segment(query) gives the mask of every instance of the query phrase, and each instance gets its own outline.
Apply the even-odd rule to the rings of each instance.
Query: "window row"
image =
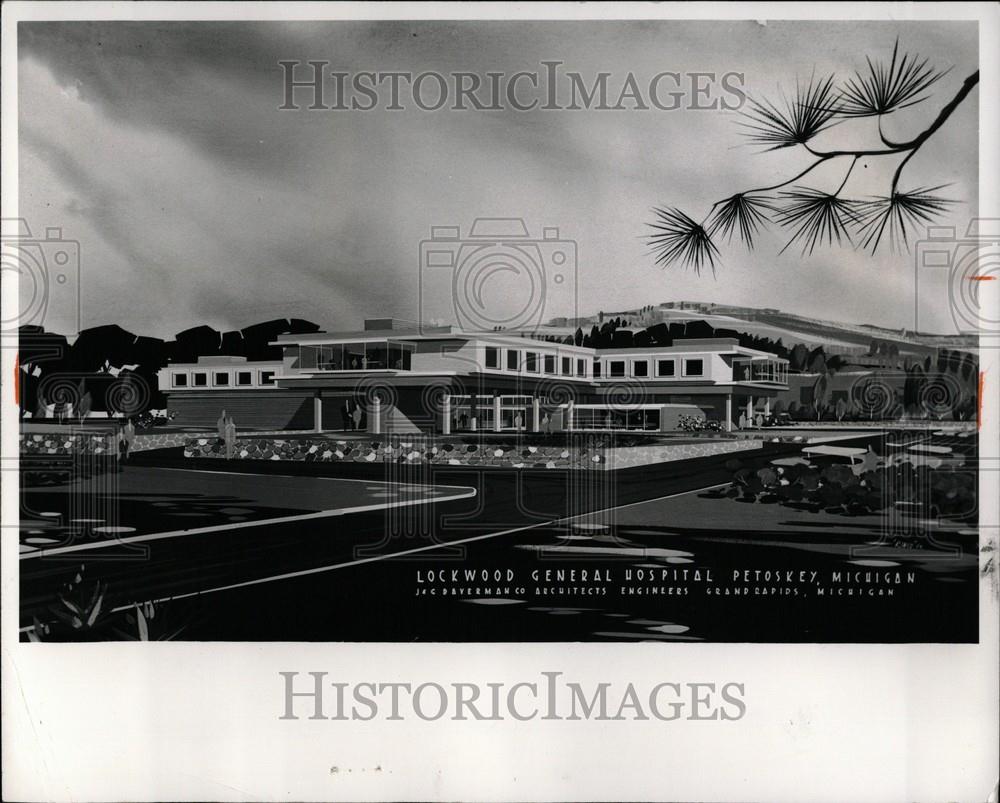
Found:
[[[248,387],[271,386],[275,384],[274,376],[275,370],[216,370],[214,371],[175,371],[171,373],[171,384],[172,388],[205,387]],[[256,373],[256,383],[254,378]]]
[[[621,410],[608,407],[585,407],[575,409],[568,425],[573,431],[590,430],[600,431],[613,430],[636,431],[660,431],[660,409],[647,409]]]
[[[760,360],[736,360],[733,364],[734,381],[787,383],[787,361],[775,359],[762,359]]]
[[[601,378],[605,364],[606,378],[619,378],[628,376],[647,379],[650,375],[650,360],[643,359],[617,360],[594,360],[593,374],[595,378]],[[704,360],[700,358],[665,358],[653,360],[656,378],[671,378],[678,376],[677,369],[677,362],[683,363],[681,377],[701,377],[705,375],[705,367]]]
[[[518,349],[502,349],[498,347],[485,347],[485,367],[489,369],[552,375],[586,377],[587,360],[532,351],[522,351]],[[501,368],[501,352],[503,352],[503,368]]]
[[[415,347],[411,344],[382,341],[369,341],[356,343],[330,344],[311,346],[303,345],[299,346],[299,359],[295,367],[306,370],[327,371],[407,370],[411,370],[411,360]]]

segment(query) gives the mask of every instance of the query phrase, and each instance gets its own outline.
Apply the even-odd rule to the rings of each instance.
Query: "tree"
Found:
[[[826,364],[827,370],[834,373],[844,368],[847,364],[847,360],[841,355],[835,354],[830,356],[826,360]]]
[[[79,385],[78,392],[80,397],[80,401],[77,406],[76,413],[81,425],[89,414],[91,410],[92,402],[91,394],[86,389],[85,380],[81,380]]]
[[[741,124],[750,142],[770,151],[785,149],[810,155],[811,163],[797,174],[767,186],[742,190],[715,202],[703,217],[694,218],[672,205],[655,209],[654,233],[647,237],[660,266],[680,264],[699,271],[707,265],[714,273],[720,256],[719,241],[737,238],[751,251],[760,232],[773,223],[789,232],[782,252],[796,244],[808,255],[818,247],[853,243],[875,252],[885,237],[893,248],[907,244],[916,227],[934,221],[955,202],[937,194],[941,186],[901,188],[900,181],[904,168],[925,143],[940,129],[979,83],[979,70],[970,73],[956,93],[932,116],[928,115],[923,128],[907,138],[889,138],[883,125],[893,113],[928,101],[934,86],[946,73],[917,56],[900,52],[898,39],[888,60],[866,59],[868,65],[842,81],[833,75],[813,77],[797,84],[791,95],[778,102],[750,97]],[[845,191],[852,172],[862,158],[866,164],[882,158],[899,160],[883,196],[870,200],[851,199]],[[832,190],[800,183],[819,166],[828,164],[842,167],[838,186]],[[848,123],[858,132],[838,130],[837,141],[825,147],[814,140],[826,131]],[[853,134],[865,134],[870,144],[844,148],[840,142],[854,142]]]
[[[908,371],[904,382],[903,393],[903,406],[906,413],[912,416],[918,416],[920,413],[920,393],[925,380],[925,373],[920,364],[912,366]]]
[[[686,324],[684,332],[684,337],[689,338],[711,338],[715,336],[715,331],[713,327],[705,321],[699,320],[690,321]]]
[[[584,336],[582,328],[578,327],[574,335],[574,344],[577,346],[581,346],[583,343]]]
[[[797,343],[791,350],[789,354],[789,370],[793,372],[800,373],[805,372],[809,356],[809,350],[803,343]]]
[[[969,381],[973,376],[978,374],[978,363],[975,356],[971,353],[965,353],[961,363],[961,373],[963,381]]]
[[[633,347],[633,334],[631,330],[624,329],[614,330],[612,337],[611,348],[629,348]]]
[[[827,360],[823,347],[819,346],[810,353],[807,363],[807,373],[817,373],[822,374],[827,372]]]
[[[670,346],[672,342],[667,324],[661,322],[649,327],[646,331],[649,335],[653,344],[660,346]]]
[[[835,402],[835,414],[837,421],[842,421],[849,408],[845,398],[841,397]]]
[[[886,346],[886,350],[889,363],[887,367],[894,369],[898,369],[899,365],[899,346],[895,343],[888,343]]]
[[[821,373],[814,384],[813,391],[813,403],[816,414],[816,420],[819,421],[829,406],[830,392],[830,386],[829,375],[825,373]]]

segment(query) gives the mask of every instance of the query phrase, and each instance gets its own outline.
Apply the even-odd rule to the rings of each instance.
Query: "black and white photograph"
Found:
[[[13,777],[7,799],[996,799],[998,282],[996,5],[903,4],[801,9],[770,4],[630,5],[325,4],[12,3],[4,8],[3,427],[5,709],[13,694],[35,731],[3,747],[7,757],[45,736],[17,676],[47,694],[27,660],[101,672],[102,662],[191,660],[247,663],[298,651],[243,698],[240,720],[288,733],[343,719],[316,732],[349,742],[353,721],[410,719],[418,741],[447,726],[451,755],[463,755],[461,721],[568,721],[614,741],[618,719],[669,728],[675,741],[699,719],[748,741],[766,711],[739,669],[742,656],[776,656],[772,678],[830,660],[810,717],[835,716],[837,683],[881,684],[880,661],[900,660],[899,688],[966,684],[948,725],[966,734],[947,748],[976,758],[925,787],[907,773],[915,757],[889,738],[878,787],[820,783],[791,789],[768,777],[741,791],[630,780],[589,787],[565,756],[543,785],[486,786],[442,772],[411,787],[388,753],[354,766],[329,759],[327,788],[276,776],[276,787],[189,778],[115,784],[114,758],[51,785]],[[439,660],[471,681],[383,683],[411,654]],[[612,656],[706,667],[654,683],[611,673]],[[547,656],[532,669],[489,677],[489,656]],[[606,664],[607,683],[573,682],[573,654]],[[381,655],[368,674],[337,678],[337,657]],[[34,766],[61,761],[40,744]],[[914,727],[906,708],[887,729]],[[143,740],[173,738],[147,724]]]

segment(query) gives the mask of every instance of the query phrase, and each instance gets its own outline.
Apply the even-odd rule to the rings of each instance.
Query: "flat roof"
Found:
[[[447,325],[446,327],[427,327],[411,330],[391,329],[358,331],[320,332],[298,335],[286,334],[279,337],[269,345],[288,345],[298,343],[330,343],[390,340],[404,341],[409,340],[435,341],[440,340],[455,340],[493,342],[504,345],[513,346],[561,349],[581,354],[591,354],[595,349],[557,341],[546,340],[500,331],[468,332]]]
[[[300,334],[286,334],[278,335],[275,341],[271,341],[273,345],[301,342],[324,342],[329,340],[358,339],[358,340],[387,338],[434,339],[453,337],[462,337],[466,335],[450,326],[441,327],[424,327],[417,329],[377,329],[319,332]]]
[[[174,368],[188,368],[261,367],[265,366],[278,367],[283,366],[283,360],[279,359],[259,360],[249,360],[244,356],[237,356],[203,355],[198,357],[197,362],[178,362],[168,361],[167,366]]]

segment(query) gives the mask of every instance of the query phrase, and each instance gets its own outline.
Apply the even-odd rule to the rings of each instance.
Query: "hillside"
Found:
[[[612,318],[622,318],[633,329],[644,328],[661,323],[667,324],[701,320],[715,328],[732,329],[782,342],[788,346],[798,343],[814,348],[819,346],[844,354],[862,354],[868,352],[873,341],[896,345],[900,353],[920,355],[929,354],[943,348],[977,352],[977,339],[975,335],[945,335],[921,333],[868,325],[852,324],[809,318],[775,309],[740,307],[702,302],[677,301],[651,305],[637,309],[608,311],[573,319],[554,319],[540,331],[553,334],[572,333],[578,326],[585,331]]]

